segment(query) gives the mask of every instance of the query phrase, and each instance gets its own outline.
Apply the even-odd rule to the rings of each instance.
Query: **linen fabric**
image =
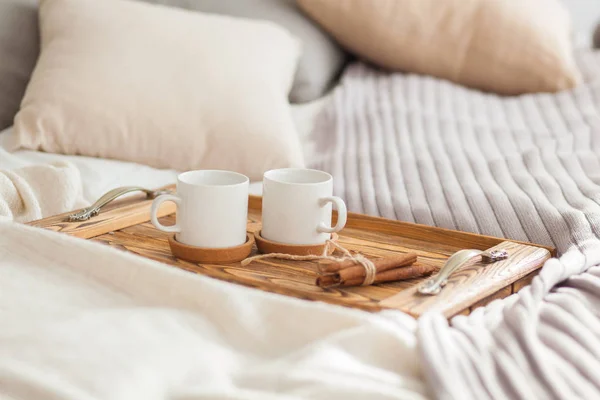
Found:
[[[347,48],[362,57],[380,66],[394,70],[432,75],[475,88],[506,95],[534,92],[553,92],[573,87],[581,80],[572,55],[569,14],[558,0],[528,0],[518,1],[490,0],[381,0],[375,1],[353,0],[338,1],[320,0],[298,0],[299,5]]]
[[[103,399],[118,400],[141,399],[282,399],[428,399],[420,371],[415,338],[416,321],[403,313],[373,314],[337,306],[291,298],[212,279],[134,255],[109,246],[19,224],[0,222],[0,301],[3,326],[0,332],[0,397],[14,399]]]
[[[600,51],[579,53],[578,62],[585,81],[580,87],[556,94],[535,94],[507,98],[468,89],[436,78],[401,74],[386,74],[362,64],[352,65],[346,72],[329,105],[321,115],[314,131],[317,152],[308,165],[334,175],[334,194],[343,197],[350,211],[429,225],[554,246],[562,257],[548,261],[531,285],[509,299],[475,311],[472,315],[455,317],[450,325],[441,314],[433,313],[420,317],[418,334],[424,374],[437,399],[600,399],[599,357],[600,351],[600,156]]]
[[[12,148],[26,148],[68,154],[76,154],[131,161],[156,167],[181,170],[202,169],[229,169],[259,180],[264,171],[272,168],[302,166],[303,159],[287,101],[299,53],[299,43],[284,29],[272,23],[197,13],[166,7],[124,0],[42,0],[40,7],[42,51],[15,123]]]
[[[0,0],[0,131],[12,125],[14,117],[17,113],[28,82],[39,53],[39,37],[37,11],[37,0]]]
[[[292,103],[304,103],[321,97],[329,89],[345,63],[346,53],[319,25],[302,13],[293,0],[204,0],[200,1],[190,0],[144,0],[144,1],[189,9],[202,12],[213,13],[253,19],[261,19],[268,20],[283,26],[302,42],[302,52],[289,98]]]
[[[82,196],[82,184],[78,170],[73,164],[66,162],[57,162],[48,164],[28,166],[12,170],[0,170],[0,220],[5,219],[21,222],[27,222],[63,213],[85,205]]]
[[[36,201],[41,202],[40,213],[20,220],[21,221],[28,221],[73,210],[74,208],[89,206],[110,190],[123,186],[139,186],[149,188],[158,188],[175,183],[178,172],[173,170],[158,169],[134,163],[81,156],[71,156],[26,150],[21,150],[14,152],[9,152],[4,149],[4,142],[9,141],[12,134],[12,128],[0,132],[0,170],[16,172],[23,169],[45,166],[53,166],[60,171],[67,171],[78,170],[77,179],[69,180],[74,184],[67,187],[80,185],[82,202],[75,202],[68,200],[71,192],[52,179],[44,180],[45,179],[35,180],[46,186],[56,187],[56,192],[52,193],[52,197],[44,191],[43,199],[39,196]],[[46,201],[52,201],[60,198],[60,211],[53,210],[48,212],[44,205]],[[59,168],[55,166],[69,165],[75,168]],[[68,175],[75,177],[75,173]]]

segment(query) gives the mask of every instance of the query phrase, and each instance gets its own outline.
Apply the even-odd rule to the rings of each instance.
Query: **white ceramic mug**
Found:
[[[199,170],[186,172],[179,175],[177,179],[177,193],[173,195],[169,194],[158,196],[153,202],[151,210],[151,221],[157,229],[167,232],[175,232],[177,241],[192,246],[208,248],[226,248],[240,245],[246,243],[246,229],[247,223],[249,178],[236,172],[216,170]],[[176,224],[171,226],[164,226],[157,220],[157,212],[161,204],[166,201],[172,201],[177,205]]]
[[[333,179],[331,175],[322,171],[307,169],[289,169],[272,170],[265,173],[263,179],[262,226],[261,236],[265,239],[280,243],[306,245],[321,244],[331,237],[331,233],[340,231],[346,225],[347,213],[345,202],[340,198],[333,195]],[[332,204],[336,205],[338,216],[337,224],[331,228]]]

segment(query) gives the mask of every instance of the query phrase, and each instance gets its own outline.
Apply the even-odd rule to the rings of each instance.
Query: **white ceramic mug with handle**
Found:
[[[151,209],[151,221],[156,228],[162,231],[176,233],[176,240],[187,245],[205,248],[225,248],[238,246],[246,243],[246,230],[247,222],[249,178],[236,172],[217,170],[199,170],[186,172],[179,175],[177,179],[177,193],[173,195],[169,194],[158,196],[153,202]],[[172,201],[177,205],[176,224],[171,226],[164,226],[158,221],[157,212],[161,204],[166,201]]]
[[[347,218],[347,211],[344,201],[339,197],[333,195],[333,177],[328,173],[316,170],[288,168],[268,171],[263,176],[262,226],[261,237],[271,241],[288,244],[309,245],[325,243],[331,237],[331,233],[338,232],[345,226]],[[338,212],[338,217],[336,226],[331,227],[332,209],[332,204],[335,204]]]

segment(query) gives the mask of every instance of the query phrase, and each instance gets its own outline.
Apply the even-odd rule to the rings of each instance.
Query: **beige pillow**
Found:
[[[557,0],[298,0],[299,6],[350,50],[378,65],[395,70],[432,75],[476,88],[508,95],[544,91],[552,92],[572,87],[581,80],[573,58],[570,37],[570,22],[568,13]]]
[[[183,170],[209,168],[234,170],[259,180],[264,170],[280,167],[303,166],[303,159],[287,101],[299,54],[299,43],[282,28],[272,23],[198,13],[124,0],[42,0],[40,8],[42,51],[15,123],[15,146],[67,154],[78,154],[138,162],[156,167]]]

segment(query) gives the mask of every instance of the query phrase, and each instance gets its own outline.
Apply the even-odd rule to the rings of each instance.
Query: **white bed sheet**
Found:
[[[84,200],[89,203],[94,201],[107,191],[119,186],[136,185],[152,188],[163,186],[175,182],[178,171],[157,169],[143,165],[127,162],[80,156],[71,156],[46,153],[38,151],[21,150],[11,153],[5,150],[4,146],[12,132],[11,128],[0,133],[0,170],[10,170],[30,165],[50,163],[60,161],[68,161],[76,165],[80,172],[82,180]],[[291,106],[292,115],[306,156],[310,156],[313,147],[313,143],[310,138],[315,119],[327,100],[327,95],[315,101],[300,105]],[[261,182],[253,182],[250,186],[250,193],[259,195],[263,192]]]
[[[427,394],[422,375],[415,333],[418,324],[410,316],[394,311],[373,314],[317,302],[310,302],[256,290],[190,273],[96,243],[18,224],[0,222],[0,321],[0,398],[16,400],[35,399],[187,400],[214,399],[274,400],[329,399],[426,399]]]

